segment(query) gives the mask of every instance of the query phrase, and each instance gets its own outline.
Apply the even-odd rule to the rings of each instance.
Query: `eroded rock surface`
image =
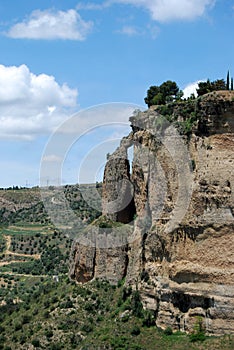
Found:
[[[132,224],[133,231],[121,247],[113,245],[107,249],[84,247],[74,244],[73,255],[72,275],[78,281],[84,282],[96,277],[108,278],[112,283],[126,276],[126,283],[139,288],[145,307],[154,311],[157,326],[164,328],[170,326],[174,329],[191,332],[198,316],[202,317],[207,334],[234,333],[234,150],[234,92],[216,92],[205,96],[197,102],[196,107],[199,112],[199,118],[188,139],[177,133],[172,125],[159,116],[157,109],[153,107],[149,110],[131,118],[133,132],[123,140],[120,146],[107,162],[103,186],[103,213],[113,220],[125,224],[135,220]],[[127,148],[134,145],[134,155],[131,175],[127,153]]]

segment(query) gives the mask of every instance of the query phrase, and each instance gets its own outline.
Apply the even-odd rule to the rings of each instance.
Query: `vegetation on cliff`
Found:
[[[149,107],[153,105],[163,105],[167,103],[171,102],[174,100],[180,100],[183,95],[183,93],[179,88],[176,83],[176,82],[168,80],[160,85],[161,86],[152,86],[148,89],[147,93],[147,97],[145,98],[145,102],[148,106]]]
[[[144,100],[146,104],[150,107],[154,105],[164,105],[170,103],[174,101],[181,101],[183,95],[183,91],[179,89],[178,84],[174,81],[169,80],[164,82],[159,86],[154,85],[150,87],[147,91],[147,95]],[[198,83],[197,93],[198,97],[203,95],[214,91],[229,90],[233,91],[233,77],[230,81],[230,74],[228,70],[226,81],[223,79],[218,79],[211,82],[209,78],[207,81],[202,81]],[[189,99],[194,99],[196,95],[192,94]]]

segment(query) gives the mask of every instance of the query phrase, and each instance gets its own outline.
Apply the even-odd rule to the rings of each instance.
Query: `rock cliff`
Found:
[[[103,213],[108,225],[99,225],[95,241],[90,248],[78,241],[74,243],[72,253],[71,276],[82,283],[94,278],[107,278],[114,284],[119,279],[125,278],[125,283],[136,287],[140,290],[144,306],[154,312],[156,325],[162,328],[170,326],[174,329],[189,332],[193,329],[198,316],[202,318],[207,334],[234,333],[234,165],[234,92],[215,92],[193,101],[173,105],[169,112],[153,106],[147,111],[138,113],[129,119],[133,130],[128,137],[123,139],[118,149],[108,158],[103,181]],[[127,151],[129,147],[135,147],[131,174]],[[119,222],[121,226],[115,227],[111,222]],[[183,129],[187,132],[179,133]]]

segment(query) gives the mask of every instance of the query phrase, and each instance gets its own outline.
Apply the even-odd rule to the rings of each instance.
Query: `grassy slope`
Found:
[[[209,338],[203,342],[191,343],[189,336],[180,334],[167,335],[154,326],[148,327],[143,325],[148,315],[141,311],[137,313],[134,292],[126,291],[123,286],[113,287],[107,283],[97,281],[81,286],[69,281],[67,277],[61,277],[58,283],[53,282],[51,278],[35,278],[17,277],[5,289],[7,305],[1,307],[1,324],[0,349],[27,350],[32,343],[38,349],[81,349],[85,350],[110,349],[143,349],[152,350],[159,349],[163,350],[168,349],[178,350],[189,349],[213,350],[217,349],[230,350],[234,348],[234,339],[228,336],[221,338]],[[13,304],[12,300],[17,298],[22,301],[17,304]],[[5,280],[9,279],[5,275]]]
[[[234,337],[210,338],[203,342],[191,343],[189,336],[182,334],[167,335],[163,332],[157,329],[151,319],[151,315],[142,310],[140,301],[136,298],[136,294],[124,288],[121,284],[117,287],[112,287],[107,283],[98,281],[82,286],[70,281],[67,276],[69,254],[71,242],[68,237],[54,229],[42,207],[37,192],[33,192],[28,197],[29,190],[0,191],[1,210],[8,210],[4,226],[0,230],[0,349],[9,350],[46,349],[56,350],[61,349],[69,350],[74,349],[86,350],[123,349],[148,350],[163,349],[171,349],[230,350],[234,348]],[[68,186],[65,194],[78,214],[91,219],[97,217],[98,213],[89,210],[75,188]],[[15,212],[11,211],[12,206],[4,208],[4,203],[20,205]],[[53,281],[52,274],[59,274],[59,283]],[[35,259],[38,254],[40,259]],[[31,199],[33,203],[30,207]]]

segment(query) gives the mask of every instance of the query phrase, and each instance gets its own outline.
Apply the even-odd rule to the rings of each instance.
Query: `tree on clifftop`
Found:
[[[227,76],[226,85],[226,89],[229,90],[230,86],[230,74],[228,70]]]
[[[180,99],[183,95],[183,93],[179,88],[176,83],[176,82],[168,80],[160,85],[161,86],[152,86],[148,89],[146,98],[144,100],[145,102],[148,106],[149,107],[153,105],[162,105],[174,101],[172,100]]]
[[[201,96],[205,94],[213,91],[226,90],[226,81],[225,83],[224,79],[218,79],[212,82],[208,79],[206,82],[202,82],[198,83],[198,87],[197,92],[198,96]]]

